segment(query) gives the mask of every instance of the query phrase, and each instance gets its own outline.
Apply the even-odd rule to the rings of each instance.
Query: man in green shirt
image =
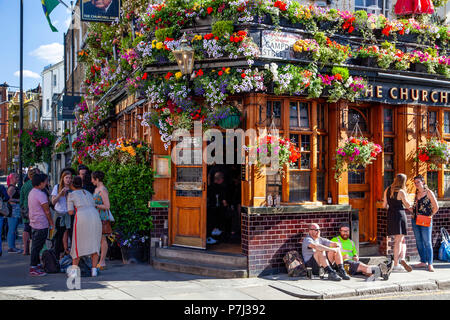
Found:
[[[356,248],[355,243],[349,238],[350,234],[350,228],[348,224],[344,224],[340,226],[339,231],[340,235],[330,240],[338,243],[341,245],[341,253],[344,260],[344,265],[349,265],[349,271],[350,275],[363,274],[369,277],[365,281],[375,281],[378,277],[382,277],[384,280],[388,280],[390,273],[386,264],[382,263],[376,266],[370,266],[363,263],[359,261],[359,257]],[[334,261],[330,261],[331,263]]]
[[[29,224],[28,213],[28,196],[30,192],[33,188],[31,181],[33,176],[37,173],[39,173],[39,169],[35,168],[30,168],[28,171],[28,175],[29,179],[22,187],[20,191],[20,205],[22,212],[22,218],[24,225],[24,229],[22,234],[24,250],[23,255],[30,255],[29,245],[30,247],[30,236],[32,231]]]

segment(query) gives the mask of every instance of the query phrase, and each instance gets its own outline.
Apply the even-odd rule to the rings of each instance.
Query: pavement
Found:
[[[337,282],[317,279],[292,278],[284,274],[280,274],[254,278],[221,279],[157,270],[148,264],[124,264],[119,260],[107,261],[108,269],[101,272],[98,277],[81,278],[80,289],[74,290],[68,288],[66,275],[62,273],[52,274],[42,277],[31,277],[28,273],[30,257],[19,254],[7,254],[7,245],[3,241],[3,254],[0,258],[0,300],[164,300],[287,300],[310,299],[339,299],[355,296],[370,296],[375,294],[426,291],[436,291],[450,289],[450,263],[443,263],[438,261],[434,264],[436,272],[432,273],[425,270],[414,270],[410,273],[392,273],[388,281],[365,282],[364,277],[354,277],[350,280]]]

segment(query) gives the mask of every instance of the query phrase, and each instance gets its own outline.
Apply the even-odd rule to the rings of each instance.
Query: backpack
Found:
[[[287,270],[288,276],[293,277],[306,276],[307,272],[306,267],[302,258],[298,252],[293,250],[294,251],[289,251],[283,258],[283,260],[285,264]]]
[[[65,273],[70,266],[72,265],[72,259],[70,255],[65,255],[64,257],[60,259],[59,263],[60,267],[60,272],[61,272]]]
[[[52,249],[47,249],[49,250],[45,250],[42,254],[42,265],[45,272],[50,273],[56,273],[60,272],[60,266],[58,261],[56,255],[55,251]]]
[[[449,262],[450,262],[450,237],[448,233],[444,227],[442,227],[441,230],[441,234],[442,238],[441,241],[441,245],[438,252],[438,259],[442,261]]]

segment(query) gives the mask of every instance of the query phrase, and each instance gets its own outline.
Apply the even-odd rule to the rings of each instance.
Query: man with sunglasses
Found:
[[[338,281],[345,280],[350,280],[350,277],[347,275],[343,266],[343,259],[341,253],[340,245],[327,239],[320,237],[320,226],[314,223],[309,226],[308,234],[303,241],[302,246],[302,254],[306,267],[312,268],[312,273],[319,276],[320,268],[323,268],[328,275],[328,280]],[[332,268],[330,266],[328,259],[331,259],[337,263],[337,272]]]

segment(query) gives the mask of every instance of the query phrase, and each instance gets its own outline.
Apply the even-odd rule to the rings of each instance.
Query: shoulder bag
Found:
[[[416,205],[416,225],[426,227],[430,227],[432,218],[431,216],[427,216],[418,214],[418,205]]]

